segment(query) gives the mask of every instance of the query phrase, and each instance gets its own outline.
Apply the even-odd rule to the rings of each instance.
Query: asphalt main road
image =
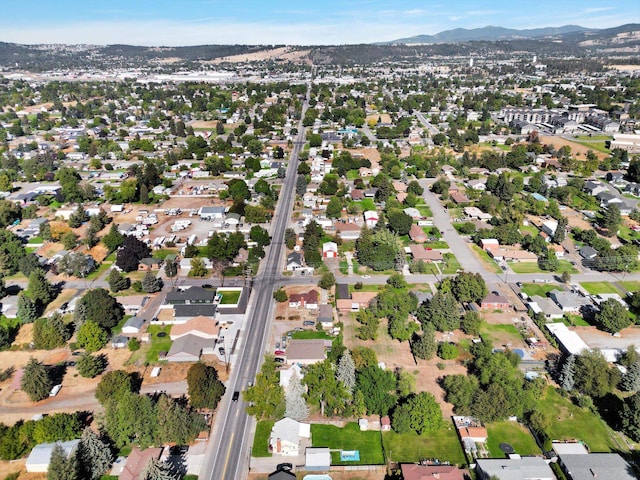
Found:
[[[249,467],[250,447],[247,441],[252,439],[246,432],[251,432],[254,422],[246,413],[247,405],[241,395],[236,402],[231,400],[233,392],[245,390],[254,379],[262,362],[263,354],[272,324],[273,292],[280,279],[280,272],[282,268],[282,256],[286,250],[284,246],[284,233],[289,224],[294,200],[299,154],[305,142],[305,129],[300,121],[297,140],[294,144],[276,211],[271,224],[272,242],[255,278],[247,312],[249,320],[239,348],[238,357],[227,386],[227,391],[220,405],[207,450],[206,459],[199,477],[210,480],[232,480],[245,478]],[[301,115],[302,119],[308,106],[311,85],[309,84]]]

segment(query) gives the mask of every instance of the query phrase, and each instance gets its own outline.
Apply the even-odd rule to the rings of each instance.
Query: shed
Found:
[[[325,447],[308,447],[305,452],[305,469],[311,471],[329,471],[331,464],[331,458],[330,449]]]
[[[116,349],[128,347],[127,346],[129,338],[123,335],[117,335],[112,338],[111,343],[112,348]]]
[[[35,446],[30,453],[25,463],[26,471],[30,473],[43,473],[48,471],[51,454],[55,445],[59,444],[64,450],[68,458],[77,447],[79,443],[79,439],[63,442],[47,443],[40,444]]]

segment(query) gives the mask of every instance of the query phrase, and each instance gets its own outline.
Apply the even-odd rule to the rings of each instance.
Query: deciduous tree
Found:
[[[214,410],[225,392],[225,386],[218,378],[217,370],[213,367],[199,362],[190,367],[187,375],[188,393],[191,405],[196,408],[208,408]]]

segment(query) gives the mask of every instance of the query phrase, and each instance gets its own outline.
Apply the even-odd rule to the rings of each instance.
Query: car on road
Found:
[[[315,323],[315,321],[309,320],[305,320],[303,323],[304,326],[313,326]]]
[[[285,352],[282,350],[275,350],[274,353],[274,355],[285,355]]]
[[[361,279],[362,278],[365,279],[369,279],[371,278],[370,275],[362,275]]]
[[[239,391],[234,391],[233,395],[232,396],[232,400],[233,402],[237,402],[239,399],[239,395],[240,395]]]
[[[202,288],[206,289],[210,289],[214,287],[213,286],[212,284],[204,284],[203,283]]]
[[[225,355],[225,348],[223,347],[219,347],[218,350],[220,354],[221,355]]]
[[[277,363],[280,363],[281,364],[285,362],[285,359],[281,357],[276,357],[275,359],[274,357],[274,361]]]

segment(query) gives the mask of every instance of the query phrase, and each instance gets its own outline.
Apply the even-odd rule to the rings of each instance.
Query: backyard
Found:
[[[222,294],[221,304],[229,304],[234,305],[238,303],[241,294],[241,290],[223,290],[221,291],[216,292]]]
[[[499,448],[500,443],[507,443],[511,445],[517,454],[530,456],[535,455],[540,455],[541,451],[527,428],[516,422],[507,421],[489,423],[486,426],[488,434],[487,446],[492,458],[504,458],[505,454]]]
[[[415,433],[409,433],[401,434],[391,431],[382,433],[384,447],[387,454],[392,462],[415,462],[419,459],[424,458],[437,459],[441,461],[447,461],[457,465],[461,465],[467,463],[463,452],[455,429],[451,426],[446,426],[435,432],[427,435],[419,435]]]
[[[522,285],[521,290],[530,297],[533,296],[538,296],[545,297],[548,292],[555,290],[562,290],[564,289],[560,286],[553,284],[528,283]]]
[[[331,452],[332,458],[332,464],[337,465],[379,465],[385,463],[379,431],[360,431],[358,424],[353,421],[342,428],[331,425],[311,424],[312,443],[314,447],[328,447],[333,450],[359,450],[360,454],[360,462],[340,462],[340,451]]]
[[[616,288],[614,284],[607,282],[584,282],[580,284],[588,293],[592,295],[605,294],[621,294],[621,292]]]
[[[168,352],[171,346],[172,342],[169,335],[171,329],[171,325],[164,326],[158,325],[149,325],[146,332],[150,334],[150,343],[141,345],[143,346],[138,351],[133,354],[127,363],[131,364],[143,362],[150,364],[157,363],[159,360],[159,352]],[[164,333],[164,335],[159,335],[160,333]]]

